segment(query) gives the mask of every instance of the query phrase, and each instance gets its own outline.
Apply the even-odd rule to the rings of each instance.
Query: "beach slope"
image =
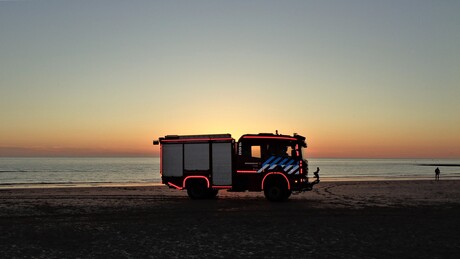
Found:
[[[457,258],[460,254],[460,181],[376,181],[372,182],[334,182],[320,183],[314,191],[292,196],[289,201],[282,203],[272,203],[265,200],[262,193],[229,193],[221,190],[217,199],[201,201],[189,200],[184,191],[178,191],[162,186],[132,186],[110,187],[11,189],[0,189],[0,254],[2,258],[23,257],[52,258],[111,258],[169,258],[173,257],[202,258],[239,258],[243,257],[268,258],[291,258],[322,257],[358,258],[369,257],[381,258],[398,257],[425,258]]]

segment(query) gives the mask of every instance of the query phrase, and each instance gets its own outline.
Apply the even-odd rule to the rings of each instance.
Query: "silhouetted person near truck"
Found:
[[[320,179],[319,181],[319,174],[320,170],[318,166],[317,169],[314,173],[314,177],[317,179],[313,182],[318,183],[319,183]]]
[[[317,167],[317,171],[314,172],[314,177],[318,179],[319,179],[319,171],[320,171],[319,167]]]
[[[438,166],[435,170],[435,181],[439,181],[440,177],[440,170]]]

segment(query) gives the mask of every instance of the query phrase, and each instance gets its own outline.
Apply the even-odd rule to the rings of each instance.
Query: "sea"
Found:
[[[161,184],[160,165],[159,157],[129,157],[123,158],[117,157],[105,158],[45,158],[41,157],[31,158],[15,158],[1,157],[0,162],[0,186],[8,186],[34,184],[154,184]],[[441,179],[455,179],[460,180],[460,159],[339,159],[313,158],[308,160],[310,175],[319,167],[321,179],[325,181],[331,180],[338,181],[383,180],[410,180],[414,179],[427,180],[434,180],[434,169],[439,166],[441,173]]]

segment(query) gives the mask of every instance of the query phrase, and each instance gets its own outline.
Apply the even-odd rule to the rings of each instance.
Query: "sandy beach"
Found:
[[[282,203],[273,203],[266,201],[262,193],[232,193],[220,191],[217,199],[201,201],[190,200],[184,191],[179,191],[160,186],[83,187],[49,188],[0,189],[0,257],[6,258],[237,258],[458,258],[460,251],[460,181],[446,180],[438,181],[423,180],[415,181],[321,182],[314,191],[291,196],[289,201]]]

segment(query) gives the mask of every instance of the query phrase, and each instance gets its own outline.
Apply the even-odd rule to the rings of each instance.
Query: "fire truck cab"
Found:
[[[220,189],[233,192],[256,191],[254,192],[264,191],[265,197],[271,201],[282,201],[288,199],[293,192],[300,192],[312,190],[313,186],[319,182],[319,175],[315,173],[315,180],[310,182],[308,176],[308,162],[302,156],[307,145],[304,137],[295,133],[291,136],[268,133],[244,134],[237,142],[228,134],[194,135],[167,135],[154,142],[155,146],[160,144],[160,171],[162,178],[162,183],[170,187],[181,190],[186,189],[190,199],[205,199],[214,198]]]

